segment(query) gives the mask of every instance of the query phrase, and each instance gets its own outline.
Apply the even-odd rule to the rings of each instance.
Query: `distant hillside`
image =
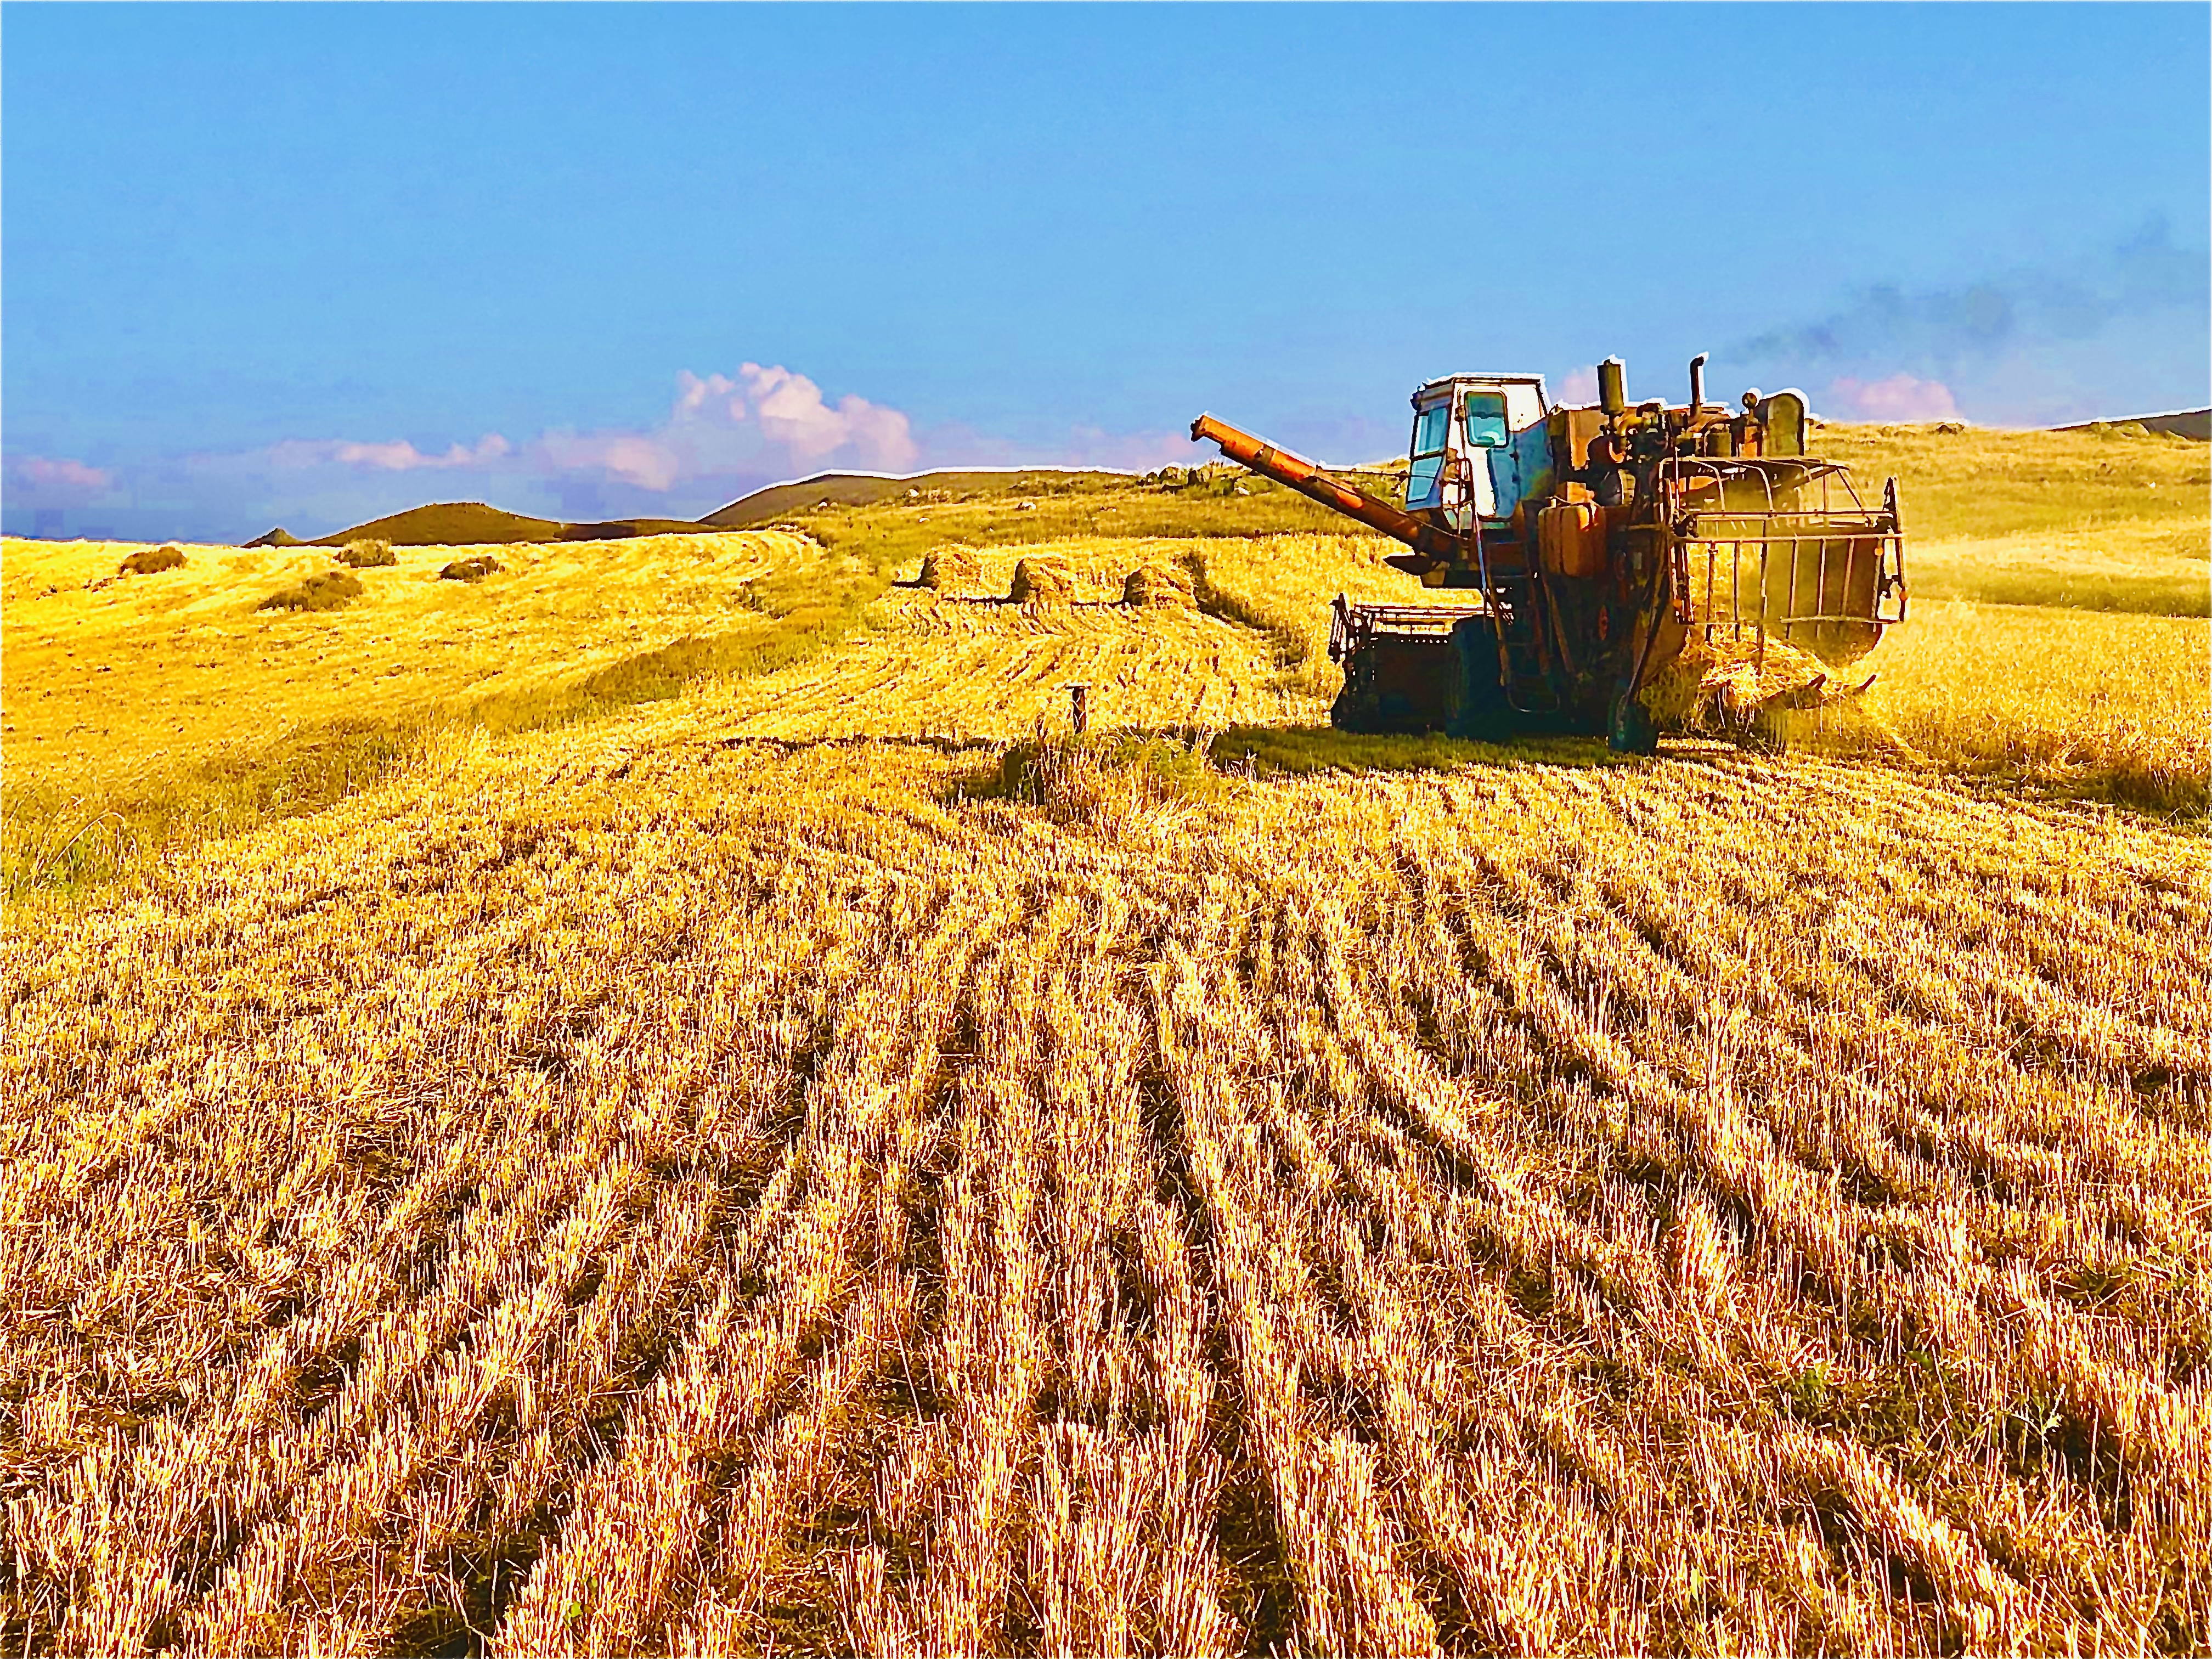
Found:
[[[280,526],[246,544],[251,546],[341,546],[356,538],[377,538],[398,545],[458,545],[617,539],[637,536],[696,532],[700,526],[688,520],[640,520],[574,523],[550,520],[503,511],[480,502],[433,503],[386,516],[310,541],[297,538]]]
[[[2139,426],[2148,433],[2176,435],[2200,441],[2212,440],[2212,408],[2179,410],[2057,427],[2053,430],[2069,432]]]
[[[252,547],[339,546],[357,538],[379,538],[398,545],[453,545],[621,539],[628,537],[750,528],[822,505],[862,506],[916,492],[948,498],[1058,493],[1074,486],[1109,484],[1131,476],[1100,469],[1037,469],[1018,471],[947,471],[896,477],[834,471],[762,489],[696,521],[658,519],[567,523],[507,512],[481,502],[434,503],[389,515],[307,541],[279,526],[246,544]]]
[[[765,487],[701,518],[700,526],[725,529],[750,528],[827,502],[838,505],[866,505],[914,492],[945,492],[952,496],[1029,493],[1080,481],[1100,481],[1132,476],[1102,469],[1036,469],[1016,471],[945,471],[893,477],[848,472],[825,472],[802,480]]]

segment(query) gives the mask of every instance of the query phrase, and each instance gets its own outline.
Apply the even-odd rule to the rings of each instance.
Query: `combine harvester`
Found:
[[[1350,732],[1420,732],[1493,738],[1530,731],[1606,735],[1615,749],[1649,754],[1681,712],[1656,692],[1674,664],[1744,664],[1763,685],[1770,656],[1832,667],[1862,658],[1906,611],[1902,535],[1895,479],[1886,482],[1879,511],[1862,503],[1845,466],[1806,454],[1807,402],[1800,392],[1745,393],[1739,411],[1705,402],[1702,354],[1691,362],[1688,404],[1627,403],[1625,366],[1615,357],[1599,366],[1597,407],[1553,408],[1537,374],[1462,374],[1427,382],[1414,395],[1409,479],[1403,508],[1206,414],[1192,423],[1192,440],[1213,440],[1226,457],[1406,544],[1386,562],[1429,586],[1474,590],[1467,605],[1335,605],[1330,651],[1346,675],[1331,722]],[[1763,709],[1833,701],[1826,675],[1814,671],[1758,704],[1729,711],[1747,730]]]

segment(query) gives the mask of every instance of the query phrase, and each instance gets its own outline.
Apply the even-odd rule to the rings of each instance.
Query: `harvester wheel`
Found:
[[[1339,693],[1330,708],[1329,724],[1334,729],[1353,734],[1370,734],[1381,730],[1374,695],[1347,684]]]
[[[1458,656],[1459,680],[1456,706],[1446,728],[1447,735],[1457,738],[1494,743],[1507,741],[1516,733],[1515,712],[1506,699],[1498,672],[1497,638],[1492,625],[1486,618],[1469,617],[1455,625],[1452,635]]]
[[[1657,753],[1657,729],[1649,712],[1633,696],[1625,695],[1614,700],[1607,726],[1608,747],[1618,752],[1648,756]]]

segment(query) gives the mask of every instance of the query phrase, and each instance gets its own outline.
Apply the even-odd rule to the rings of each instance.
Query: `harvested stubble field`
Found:
[[[980,545],[974,590],[888,587],[834,648],[538,730],[447,723],[371,786],[91,886],[21,896],[6,939],[0,1298],[5,1650],[639,1651],[2191,1651],[2212,1638],[2212,933],[2201,823],[2070,801],[1942,754],[1848,757],[1673,744],[1656,763],[1613,763],[1593,745],[1341,742],[1316,729],[1327,676],[1301,644],[1307,588],[1401,593],[1367,538],[1100,535],[1042,513],[1031,538],[1074,576],[1073,603],[1007,604],[1018,543]],[[1122,576],[1146,563],[1191,569],[1201,608],[1119,605]],[[1076,682],[1116,736],[1052,738]],[[2169,709],[2131,742],[2202,741]],[[358,620],[250,616],[240,630]]]

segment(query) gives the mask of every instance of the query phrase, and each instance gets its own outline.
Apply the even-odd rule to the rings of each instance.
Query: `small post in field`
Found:
[[[1073,731],[1079,734],[1087,731],[1088,704],[1088,685],[1078,684],[1067,686],[1071,700],[1071,719]]]

